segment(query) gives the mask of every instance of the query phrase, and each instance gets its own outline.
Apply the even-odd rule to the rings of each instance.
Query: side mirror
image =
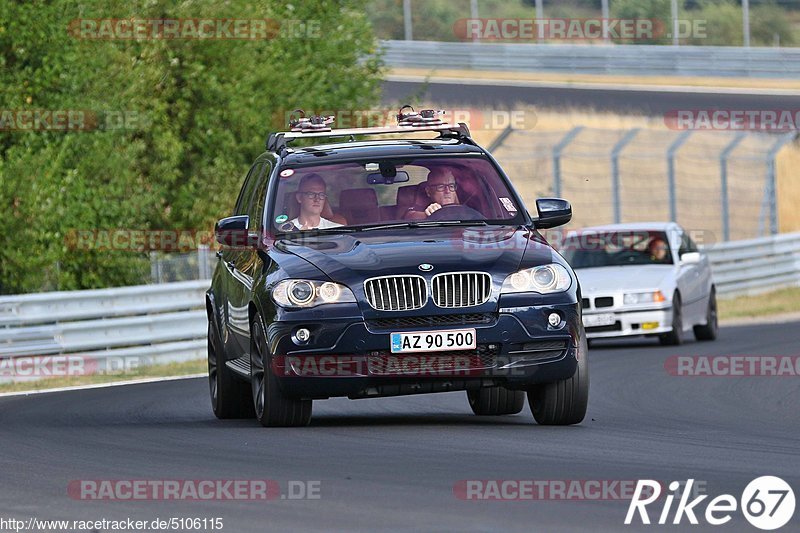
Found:
[[[558,198],[541,198],[536,200],[536,204],[539,218],[534,220],[534,227],[541,229],[551,228],[563,225],[569,222],[572,217],[572,211],[570,203],[566,200]]]
[[[680,255],[680,264],[683,265],[698,264],[701,260],[701,254],[698,252],[688,252]]]
[[[253,240],[249,232],[249,216],[245,215],[233,216],[221,219],[215,225],[215,237],[217,242],[223,245],[233,247],[253,247]]]

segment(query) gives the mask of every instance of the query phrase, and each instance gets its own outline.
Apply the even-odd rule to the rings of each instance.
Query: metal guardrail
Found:
[[[71,292],[62,292],[0,297],[0,382],[15,379],[3,373],[3,360],[18,358],[74,354],[83,361],[91,361],[93,369],[98,371],[119,365],[121,359],[134,359],[150,364],[197,359],[206,357],[206,318],[203,295],[209,284],[208,280]],[[800,232],[744,241],[734,241],[709,246],[704,250],[709,256],[718,293],[722,297],[754,293],[790,286],[800,286]]]
[[[144,365],[184,361],[206,357],[206,318],[204,296],[210,280],[194,281],[94,290],[46,293],[0,297],[0,382],[31,379],[51,375],[78,375],[130,369]],[[64,356],[61,360],[70,361],[58,371],[54,356]],[[2,364],[13,358],[20,364]]]
[[[636,46],[555,44],[448,42],[387,40],[382,42],[385,51],[383,59],[390,68],[430,68],[572,73],[689,76],[800,78],[800,49],[751,47],[634,45]]]
[[[753,294],[790,286],[800,286],[800,233],[791,233],[772,236],[764,238],[729,242],[711,246],[703,250],[708,254],[717,291],[720,296],[731,296]]]

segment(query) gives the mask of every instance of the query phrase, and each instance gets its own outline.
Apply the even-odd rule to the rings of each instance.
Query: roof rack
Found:
[[[411,106],[402,106],[397,116],[398,126],[382,127],[354,128],[331,129],[328,125],[334,121],[336,117],[314,117],[306,118],[301,109],[294,112],[302,114],[301,118],[290,122],[290,131],[278,132],[270,134],[266,143],[266,150],[273,152],[282,152],[288,148],[288,144],[297,139],[329,137],[353,137],[359,135],[381,135],[427,131],[439,132],[439,138],[454,138],[470,144],[475,144],[471,138],[468,126],[463,122],[456,125],[448,124],[437,117],[445,111],[424,110],[419,113],[403,111]]]

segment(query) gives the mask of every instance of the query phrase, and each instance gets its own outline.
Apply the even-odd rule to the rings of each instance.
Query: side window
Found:
[[[686,233],[681,233],[681,243],[679,253],[679,255],[683,255],[684,253],[695,252],[699,251],[696,244],[692,241]]]
[[[243,215],[248,213],[249,202],[252,196],[253,189],[258,181],[258,170],[262,163],[256,163],[250,169],[245,179],[241,190],[234,209],[234,215]]]
[[[259,172],[256,181],[257,185],[250,200],[247,213],[250,217],[250,226],[252,231],[260,230],[262,222],[266,198],[267,188],[272,168],[271,162],[267,161],[263,165]]]

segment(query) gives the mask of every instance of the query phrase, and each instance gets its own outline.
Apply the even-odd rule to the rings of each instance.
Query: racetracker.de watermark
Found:
[[[706,356],[681,356],[675,355],[667,358],[664,363],[664,369],[670,376],[683,377],[800,377],[800,356],[772,355],[728,355]]]
[[[66,355],[30,355],[0,358],[0,379],[23,380],[62,377],[76,377],[103,374],[121,375],[135,372],[141,368],[155,363],[154,358],[149,356],[96,356],[84,354],[70,354]]]
[[[72,229],[67,231],[65,235],[65,244],[69,250],[91,251],[147,252],[152,251],[175,252],[187,252],[199,249],[201,246],[214,247],[216,243],[214,232],[210,230],[154,230],[117,228],[119,229]],[[231,232],[229,236],[231,247],[249,248],[253,238],[246,232]]]
[[[89,479],[70,481],[67,488],[68,495],[71,499],[86,501],[191,501],[235,500],[240,501],[298,500],[321,500],[321,480],[290,480],[284,483],[270,479]]]
[[[72,109],[0,109],[0,131],[19,132],[80,132],[126,130],[141,130],[151,127],[152,120],[148,114],[140,111],[130,110],[117,110],[103,111]]]
[[[250,40],[293,39],[317,39],[322,37],[322,26],[320,20],[278,19],[191,18],[167,18],[145,19],[136,18],[102,19],[80,18],[68,22],[67,31],[74,38],[88,40]]]
[[[474,480],[461,480],[455,483],[453,490],[454,496],[460,500],[477,501],[604,501],[612,500],[631,500],[636,492],[638,480],[591,479],[587,480],[507,479]],[[705,493],[706,482],[695,483],[692,490],[697,494]],[[655,488],[649,487],[647,498],[657,493]]]
[[[664,122],[667,127],[674,130],[725,131],[755,131],[778,132],[791,132],[800,131],[800,109],[780,109],[764,110],[742,109],[685,109],[667,111],[664,115]]]
[[[594,41],[608,38],[615,41],[650,41],[662,38],[671,38],[674,34],[679,38],[707,38],[707,21],[699,19],[678,19],[674,25],[670,22],[656,19],[595,18],[464,18],[456,21],[453,26],[453,33],[456,38],[463,41],[513,41],[534,42],[540,40]]]
[[[530,130],[535,128],[538,119],[534,109],[507,109],[464,107],[456,107],[443,110],[442,114],[437,116],[441,121],[453,125],[463,122],[472,130],[502,130],[509,128],[516,130]],[[330,127],[338,129],[348,128],[396,127],[398,122],[397,116],[398,108],[346,109],[338,109],[323,109],[313,114],[324,117],[331,116],[336,118]],[[276,111],[273,116],[275,123],[286,126],[298,116],[297,110],[286,110]],[[408,127],[409,131],[413,131],[413,127]]]

